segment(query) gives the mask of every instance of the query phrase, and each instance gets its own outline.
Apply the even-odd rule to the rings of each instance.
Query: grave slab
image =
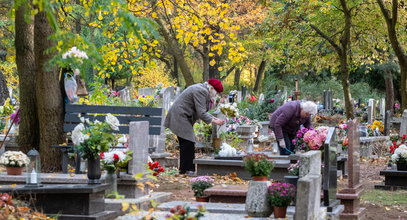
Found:
[[[375,188],[380,189],[390,190],[407,189],[407,171],[400,171],[393,169],[391,170],[384,170],[380,171],[380,175],[385,177],[385,179],[383,183],[376,185],[375,184]]]
[[[248,190],[248,185],[217,185],[215,186],[205,190],[204,192],[206,196],[209,196],[209,202],[214,203],[245,203],[246,199],[246,195]]]
[[[108,184],[89,185],[87,184],[60,184],[50,185],[46,184],[41,187],[25,187],[25,185],[18,185],[14,186],[4,185],[0,186],[0,192],[6,192],[11,194],[15,197],[30,201],[34,198],[33,206],[38,210],[42,210],[46,214],[51,216],[58,215],[58,219],[112,219],[117,216],[117,212],[105,211],[104,197],[105,191],[109,186]]]

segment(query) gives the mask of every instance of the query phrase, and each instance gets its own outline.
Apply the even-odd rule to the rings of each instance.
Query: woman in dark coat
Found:
[[[164,126],[169,129],[177,136],[180,147],[180,162],[179,173],[182,174],[195,172],[195,166],[193,163],[195,156],[195,135],[193,131],[193,124],[199,119],[208,124],[211,123],[218,125],[223,125],[225,121],[215,117],[208,113],[212,104],[211,100],[216,97],[217,93],[221,93],[223,89],[222,83],[216,79],[209,79],[208,82],[195,84],[190,86],[183,91],[171,107],[165,119]]]
[[[317,107],[315,103],[311,101],[290,101],[283,105],[278,108],[272,115],[270,122],[270,126],[273,130],[275,134],[280,151],[280,155],[288,155],[292,152],[294,152],[294,146],[291,141],[296,137],[296,134],[302,124],[306,128],[311,128],[311,115],[315,115],[317,112]]]

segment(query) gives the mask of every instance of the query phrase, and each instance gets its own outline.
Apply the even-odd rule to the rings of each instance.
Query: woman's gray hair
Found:
[[[300,103],[300,106],[302,110],[303,111],[307,113],[309,113],[313,115],[316,115],[317,113],[317,106],[314,102],[310,101],[305,101]]]

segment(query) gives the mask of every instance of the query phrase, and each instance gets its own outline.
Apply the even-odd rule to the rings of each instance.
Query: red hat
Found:
[[[212,78],[208,80],[208,83],[213,86],[215,90],[219,93],[223,92],[223,86],[220,80]]]

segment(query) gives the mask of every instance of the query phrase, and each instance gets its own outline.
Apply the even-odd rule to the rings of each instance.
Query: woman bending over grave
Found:
[[[199,119],[208,124],[211,123],[217,125],[223,125],[225,121],[215,117],[208,113],[215,101],[217,94],[223,92],[223,85],[218,79],[210,79],[206,82],[192,85],[185,89],[175,101],[171,108],[169,110],[164,122],[164,126],[169,129],[177,136],[180,147],[180,162],[179,173],[192,175],[195,171],[195,167],[193,163],[195,156],[195,136],[193,128],[194,123]]]
[[[291,101],[279,107],[276,111],[272,113],[272,116],[270,120],[270,126],[273,130],[275,134],[280,151],[280,155],[288,155],[294,152],[294,146],[292,143],[292,141],[295,137],[298,130],[300,129],[301,125],[307,128],[311,128],[311,115],[315,115],[317,112],[317,106],[314,102],[310,101]]]

